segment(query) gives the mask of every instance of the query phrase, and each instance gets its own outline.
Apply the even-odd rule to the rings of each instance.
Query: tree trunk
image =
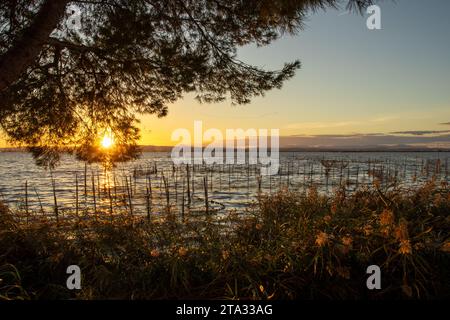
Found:
[[[58,25],[65,12],[66,6],[71,0],[45,0],[31,24],[17,38],[10,49],[0,56],[0,91],[2,91],[19,79],[29,66],[33,64],[38,57],[43,47],[48,40],[49,36]]]

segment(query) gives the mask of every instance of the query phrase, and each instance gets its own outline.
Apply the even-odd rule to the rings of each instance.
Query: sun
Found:
[[[103,137],[101,141],[101,146],[106,149],[107,149],[111,148],[114,144],[114,139],[111,133],[112,132],[106,132]]]

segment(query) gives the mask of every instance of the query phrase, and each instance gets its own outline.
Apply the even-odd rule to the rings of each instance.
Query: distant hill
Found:
[[[24,148],[16,147],[13,147],[9,148],[0,148],[0,152],[23,152],[27,150]]]

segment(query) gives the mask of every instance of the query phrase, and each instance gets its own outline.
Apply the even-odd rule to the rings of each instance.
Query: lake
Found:
[[[370,186],[376,178],[386,186],[393,183],[404,188],[413,187],[433,178],[441,182],[449,182],[448,167],[450,152],[280,152],[280,173],[272,176],[260,176],[259,165],[218,165],[174,166],[167,152],[145,152],[139,160],[122,164],[111,170],[106,170],[97,164],[89,165],[75,160],[70,155],[63,156],[60,165],[51,172],[36,166],[30,154],[22,152],[2,152],[0,156],[0,199],[12,207],[45,214],[53,212],[56,205],[60,211],[73,210],[76,206],[81,210],[91,210],[94,206],[97,210],[114,211],[124,209],[131,209],[133,213],[140,214],[147,212],[150,204],[152,212],[157,212],[168,204],[178,208],[184,205],[193,212],[205,210],[207,197],[209,210],[219,212],[235,209],[244,209],[254,202],[258,193],[272,193],[282,189],[297,191],[305,191],[313,184],[322,192],[332,192],[338,185],[344,185],[349,192],[364,186]]]

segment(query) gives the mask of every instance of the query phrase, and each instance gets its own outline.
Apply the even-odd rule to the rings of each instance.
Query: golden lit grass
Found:
[[[0,204],[0,279],[0,297],[15,299],[62,298],[97,299],[101,298],[148,299],[176,298],[303,299],[319,298],[334,299],[433,298],[449,297],[449,270],[450,190],[446,184],[438,186],[429,183],[416,190],[410,191],[363,189],[349,196],[339,189],[332,197],[322,196],[313,188],[306,194],[283,191],[271,196],[262,196],[252,210],[246,214],[230,213],[229,220],[232,230],[227,232],[210,217],[195,220],[187,215],[184,222],[172,211],[163,212],[164,220],[149,222],[140,218],[127,217],[111,222],[107,219],[58,226],[51,220],[29,224],[14,222],[15,218]],[[83,271],[82,290],[75,292],[65,289],[67,265],[78,264]],[[382,291],[371,292],[366,289],[366,268],[373,264],[380,265],[382,272]]]

